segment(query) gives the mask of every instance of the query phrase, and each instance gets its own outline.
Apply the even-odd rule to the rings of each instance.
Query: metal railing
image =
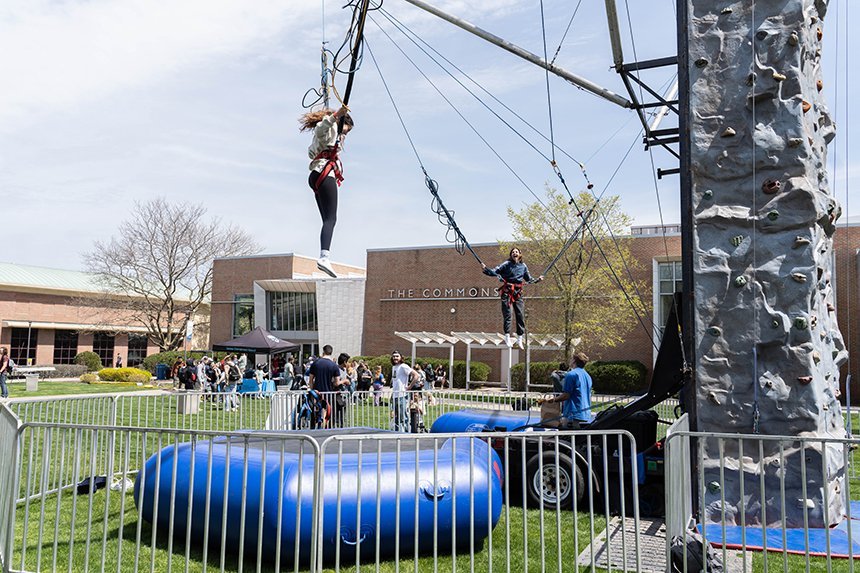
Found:
[[[860,531],[859,515],[852,515],[851,494],[859,489],[851,470],[860,439],[703,433],[690,432],[679,428],[666,437],[667,540],[690,531],[690,523],[695,524],[703,544],[719,548],[716,557],[727,563],[726,571],[776,571],[827,570],[854,571],[854,560],[860,553],[852,540],[852,530]],[[699,571],[685,561],[682,570]],[[681,472],[681,477],[672,476],[672,472]],[[692,502],[699,509],[693,513]]]
[[[3,571],[340,571],[368,569],[431,571],[477,570],[516,571],[571,571],[571,555],[578,556],[581,567],[605,567],[604,561],[612,552],[627,556],[618,570],[639,571],[638,480],[640,475],[634,438],[624,431],[451,434],[395,434],[348,428],[308,433],[184,430],[52,422],[19,423],[5,405],[0,405],[0,453],[19,452],[0,472],[0,533],[4,533]],[[593,542],[614,519],[635,524],[607,537],[603,554]]]

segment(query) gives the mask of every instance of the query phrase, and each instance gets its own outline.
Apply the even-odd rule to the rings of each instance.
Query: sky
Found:
[[[264,252],[318,255],[320,219],[307,180],[309,134],[297,131],[304,93],[320,83],[320,48],[325,39],[335,49],[343,39],[351,17],[340,1],[302,0],[4,0],[0,5],[0,191],[4,214],[2,262],[82,270],[82,255],[134,222],[128,217],[135,202],[159,197],[206,206],[205,216],[243,228],[255,237]],[[367,25],[367,40],[424,165],[470,243],[484,243],[511,238],[506,208],[519,209],[559,182],[548,160],[553,147],[482,92],[480,97],[516,128],[512,131],[422,53],[377,10]],[[678,162],[664,151],[644,152],[636,114],[549,76],[544,71],[401,0],[384,0],[383,8],[542,133],[555,139],[557,163],[574,194],[586,185],[575,159],[584,164],[597,193],[617,194],[637,226],[679,222],[677,176],[655,181],[653,168],[674,168]],[[350,107],[356,124],[343,152],[346,180],[341,188],[332,259],[364,266],[367,249],[445,244],[445,230],[432,211],[424,176],[368,52],[356,76]],[[860,61],[860,42],[845,32],[860,25],[860,10],[849,11],[849,0],[830,0],[824,58],[825,95],[839,127],[829,157],[833,189],[853,222],[856,200],[847,189],[860,183],[860,152],[848,145],[860,135],[845,103],[858,100],[858,79],[845,72]],[[613,70],[603,1],[542,0],[548,52],[558,51],[556,64],[619,94],[626,94],[620,78]],[[540,0],[430,0],[436,6],[541,56],[544,50]],[[676,55],[674,0],[618,1],[626,62]],[[651,85],[664,90],[672,81],[671,72],[660,70],[645,77]],[[433,82],[463,117],[433,89]],[[339,75],[336,86],[343,91],[346,77]],[[527,145],[516,132],[526,136],[540,152]],[[426,79],[397,47],[408,53]]]

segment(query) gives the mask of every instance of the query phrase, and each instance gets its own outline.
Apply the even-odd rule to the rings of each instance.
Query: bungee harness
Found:
[[[334,171],[336,183],[340,187],[344,179],[342,163],[339,158],[338,147],[336,144],[334,147],[324,149],[314,157],[313,161],[324,159],[327,160],[317,179],[313,189],[316,194],[327,176],[330,172]]]
[[[501,296],[503,300],[507,297],[508,304],[513,304],[522,298],[524,282],[515,282],[502,279],[503,283],[499,290]]]

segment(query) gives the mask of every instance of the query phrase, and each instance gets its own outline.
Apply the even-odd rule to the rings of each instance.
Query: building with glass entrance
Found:
[[[361,353],[365,283],[365,271],[362,267],[333,263],[339,279],[332,279],[316,268],[316,259],[289,253],[287,254],[218,258],[213,263],[212,310],[210,339],[215,344],[242,335],[259,326],[281,338],[302,345],[301,355],[318,354],[320,345],[330,344],[337,353],[344,352],[355,356]]]

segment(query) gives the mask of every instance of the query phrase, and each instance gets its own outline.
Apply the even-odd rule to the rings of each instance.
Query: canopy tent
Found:
[[[216,351],[239,352],[253,352],[261,354],[274,354],[282,352],[299,350],[301,345],[278,338],[261,327],[258,327],[244,335],[229,341],[213,345],[212,349]]]

